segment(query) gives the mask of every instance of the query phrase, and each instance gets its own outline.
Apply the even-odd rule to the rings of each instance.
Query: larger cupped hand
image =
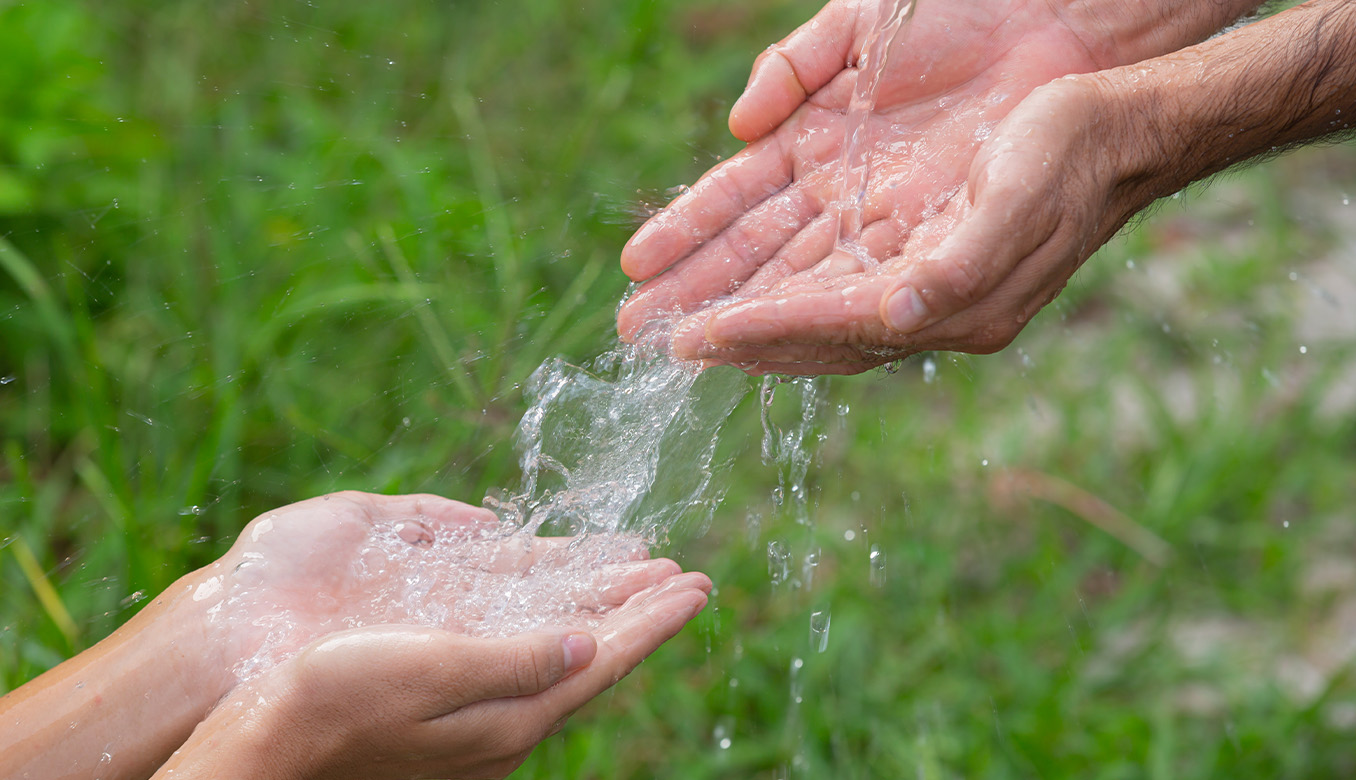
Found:
[[[644,226],[623,250],[622,267],[633,279],[649,279],[619,313],[619,329],[630,338],[652,323],[688,314],[730,295],[744,303],[703,312],[677,326],[675,348],[680,357],[712,358],[778,370],[795,363],[796,373],[864,370],[915,346],[904,337],[955,308],[954,299],[985,293],[1003,279],[1003,269],[957,266],[925,280],[909,279],[919,257],[935,248],[969,208],[976,156],[1000,122],[1036,87],[1066,73],[1094,70],[1118,56],[1110,47],[1095,50],[1047,0],[924,4],[891,49],[865,130],[873,155],[856,252],[835,252],[842,192],[845,116],[860,74],[856,67],[872,34],[876,3],[868,0],[835,0],[806,25],[758,57],[747,90],[731,111],[731,129],[751,146],[715,168]],[[902,290],[910,321],[895,320],[886,299]]]
[[[1142,119],[1119,117],[1091,77],[1073,83],[1056,77],[1141,62],[1198,42],[1260,3],[1256,0],[1001,0],[923,4],[889,52],[874,105],[863,125],[872,163],[862,196],[844,186],[845,113],[860,75],[856,66],[873,35],[875,0],[833,0],[818,16],[758,58],[747,89],[731,112],[731,129],[750,146],[713,170],[639,230],[623,251],[622,269],[644,285],[619,311],[618,328],[629,339],[650,328],[667,334],[677,357],[732,363],[752,372],[854,373],[925,349],[993,352],[1010,342],[1031,316],[1060,290],[1074,270],[1133,213],[1162,190],[1142,186],[1117,144],[1148,143]],[[850,245],[837,240],[840,206],[861,202],[860,228]]]

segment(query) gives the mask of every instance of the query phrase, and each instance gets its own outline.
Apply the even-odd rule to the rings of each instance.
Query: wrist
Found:
[[[1131,64],[1169,53],[1204,40],[1259,7],[1264,0],[1059,0],[1051,5],[1063,22],[1078,35],[1098,63],[1105,68]]]
[[[210,714],[154,777],[181,780],[305,780],[318,777],[335,778],[343,775],[333,757],[339,755],[344,735],[317,725],[316,712],[307,703],[303,684],[297,680],[296,662],[287,662],[237,689]]]
[[[164,658],[172,675],[169,679],[177,688],[185,701],[191,701],[204,715],[236,686],[236,678],[232,671],[235,661],[230,648],[228,632],[219,613],[216,585],[212,580],[213,566],[186,574],[168,588],[144,611],[155,610],[151,617]]]
[[[5,697],[0,706],[0,776],[65,776],[97,767],[110,776],[145,776],[185,739],[227,689],[227,681],[215,659],[215,651],[206,633],[202,606],[191,600],[192,575],[175,583],[105,640]],[[53,728],[50,724],[73,724],[71,728]]]

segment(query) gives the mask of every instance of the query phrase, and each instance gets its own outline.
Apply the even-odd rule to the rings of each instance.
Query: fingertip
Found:
[[[656,581],[658,581],[678,576],[684,573],[680,565],[675,561],[669,558],[659,558],[655,559],[650,559],[644,562],[646,566],[651,567],[649,570],[654,576]]]
[[[709,602],[709,592],[697,589],[686,589],[676,592],[670,596],[672,613],[681,616],[684,624],[690,621],[703,611]]]
[[[620,254],[619,260],[621,269],[625,275],[635,282],[643,281],[647,276],[641,273],[644,267],[641,252],[636,246],[639,242],[640,232],[638,231],[624,246]],[[642,231],[646,228],[642,227]]]
[[[620,264],[624,273],[634,281],[643,281],[665,269],[677,258],[675,242],[681,240],[685,223],[682,217],[686,196],[680,196],[642,225],[624,246],[620,255]]]
[[[705,573],[693,571],[694,572],[685,572],[684,576],[688,578],[689,586],[707,594],[713,589],[713,582]]]
[[[730,110],[729,127],[735,137],[747,143],[756,141],[772,131],[794,112],[797,107],[806,100],[807,93],[786,55],[772,46],[755,62],[747,87]]]

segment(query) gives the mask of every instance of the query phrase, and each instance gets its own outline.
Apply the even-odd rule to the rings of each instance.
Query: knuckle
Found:
[[[989,273],[983,265],[965,257],[960,257],[946,263],[940,270],[939,282],[940,292],[961,305],[969,305],[975,303],[987,288]]]
[[[537,691],[543,688],[543,674],[541,666],[541,657],[535,644],[517,649],[514,655],[515,685],[519,691]]]

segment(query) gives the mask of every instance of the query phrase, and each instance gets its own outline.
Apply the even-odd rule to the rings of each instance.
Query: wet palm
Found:
[[[457,600],[485,578],[512,579],[537,568],[551,568],[568,563],[567,539],[500,538],[494,531],[500,523],[491,511],[435,496],[383,496],[359,493],[339,493],[294,504],[259,516],[246,527],[231,550],[207,571],[194,597],[221,601],[216,621],[231,639],[223,648],[227,669],[247,661],[246,674],[261,670],[325,634],[365,625],[415,623],[461,632],[476,615],[457,609]],[[562,625],[590,626],[599,612],[620,605],[635,593],[681,571],[671,560],[618,563],[647,557],[646,548],[633,539],[615,539],[608,562],[555,604]],[[418,599],[411,602],[391,596],[413,583],[418,586]],[[266,653],[249,661],[267,643]]]
[[[639,231],[623,252],[622,267],[635,279],[649,279],[619,313],[619,329],[630,338],[650,324],[701,309],[728,294],[745,303],[699,313],[676,326],[674,346],[678,355],[734,362],[752,370],[789,370],[796,373],[857,372],[918,349],[966,344],[924,344],[886,325],[886,299],[971,209],[981,148],[995,146],[995,129],[1032,90],[1063,74],[1094,70],[1112,55],[1090,50],[1047,1],[924,5],[892,48],[866,132],[873,149],[858,252],[835,252],[842,189],[846,115],[859,72],[854,66],[870,36],[875,2],[832,2],[815,19],[758,58],[748,89],[731,112],[731,130],[752,145],[711,171]],[[947,311],[952,277],[981,272],[973,268],[934,269],[932,286],[920,291],[934,313]],[[1002,165],[1009,160],[989,155],[987,164]]]

